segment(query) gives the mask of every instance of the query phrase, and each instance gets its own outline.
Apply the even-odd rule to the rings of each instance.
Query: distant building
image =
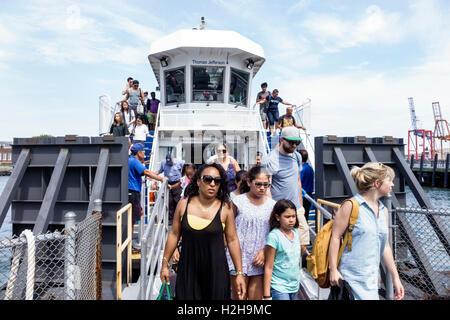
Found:
[[[11,143],[9,142],[0,141],[0,166],[12,166],[12,150]]]

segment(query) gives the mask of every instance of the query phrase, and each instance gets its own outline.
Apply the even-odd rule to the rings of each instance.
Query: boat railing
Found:
[[[122,291],[122,254],[125,249],[127,249],[127,256],[126,260],[127,270],[127,279],[126,283],[128,287],[131,283],[132,275],[132,232],[133,228],[132,219],[132,207],[131,203],[129,203],[117,211],[116,218],[116,285],[116,299],[121,301]],[[122,230],[123,216],[126,212],[127,216],[127,220],[126,226],[127,236],[124,242],[122,242]]]
[[[304,134],[306,138],[305,145],[304,145],[307,150],[309,150],[309,158],[311,163],[314,163],[314,144],[312,140],[311,139],[310,129],[307,124],[306,125],[304,120],[305,116],[305,112],[311,105],[311,101],[309,98],[307,101],[302,104],[297,106],[293,109],[293,113],[295,117],[296,121],[298,121],[300,125],[306,127],[306,132],[305,130]]]
[[[141,257],[140,268],[139,291],[139,300],[151,300],[155,298],[153,295],[153,287],[155,283],[155,277],[159,277],[162,264],[162,257],[163,251],[168,234],[168,204],[169,196],[167,184],[167,180],[164,180],[157,194],[155,203],[148,219],[146,227],[141,239]]]
[[[253,111],[257,113],[258,120],[259,125],[258,125],[261,138],[261,142],[262,141],[264,145],[264,149],[266,154],[270,153],[270,147],[267,138],[266,130],[263,126],[261,116],[259,110],[255,107],[260,104],[257,104],[255,103],[252,108]]]

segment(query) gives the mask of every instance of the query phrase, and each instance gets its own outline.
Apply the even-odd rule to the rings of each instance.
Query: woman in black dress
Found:
[[[185,191],[185,198],[180,200],[175,211],[172,228],[168,236],[164,252],[161,274],[161,280],[170,283],[168,262],[174,251],[181,236],[182,238],[182,247],[179,260],[175,293],[176,300],[230,300],[230,281],[228,267],[225,253],[224,234],[226,239],[228,247],[237,275],[235,279],[239,298],[242,299],[245,295],[245,283],[242,271],[242,263],[241,252],[236,232],[233,212],[229,203],[227,176],[224,169],[218,164],[204,165],[198,169]]]

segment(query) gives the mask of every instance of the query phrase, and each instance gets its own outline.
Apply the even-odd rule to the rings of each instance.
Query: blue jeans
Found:
[[[297,300],[297,296],[298,292],[286,293],[278,291],[272,288],[271,287],[271,292],[272,300]]]
[[[267,115],[269,122],[270,126],[274,126],[274,123],[279,121],[279,113],[278,109],[270,109],[267,111]]]

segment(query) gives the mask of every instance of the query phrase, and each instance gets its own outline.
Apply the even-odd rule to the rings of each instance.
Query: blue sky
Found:
[[[106,93],[115,101],[120,100],[126,77],[131,76],[140,81],[141,87],[149,91],[154,90],[157,84],[147,59],[151,41],[180,29],[197,27],[201,16],[205,16],[208,29],[234,30],[260,44],[264,49],[266,62],[255,78],[252,93],[255,97],[261,82],[268,81],[269,89],[278,87],[281,97],[290,102],[300,104],[308,98],[312,101],[312,118],[311,131],[313,135],[335,134],[339,136],[374,136],[391,135],[405,139],[411,124],[408,106],[408,97],[414,97],[416,113],[424,128],[432,130],[434,125],[431,103],[439,100],[444,118],[450,120],[450,19],[450,2],[445,0],[379,1],[324,0],[276,1],[232,0],[192,1],[139,1],[135,0],[97,1],[3,0],[0,15],[0,111],[3,119],[0,131],[0,141],[43,134],[62,135],[67,134],[94,135],[98,133],[98,97]]]

